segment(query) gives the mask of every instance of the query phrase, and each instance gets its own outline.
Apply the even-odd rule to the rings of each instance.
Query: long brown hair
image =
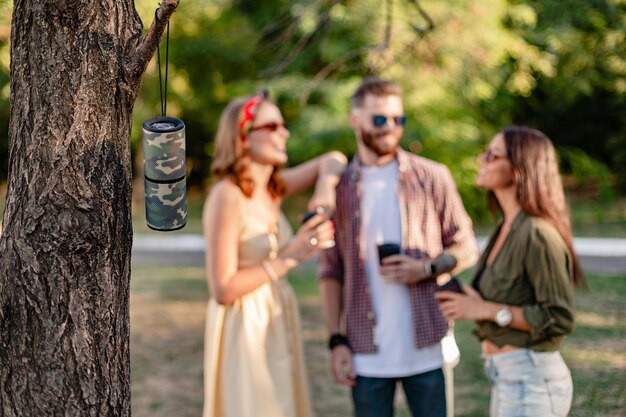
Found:
[[[572,280],[576,286],[587,287],[580,265],[580,261],[574,250],[570,216],[559,171],[556,153],[552,143],[546,135],[537,130],[521,126],[509,126],[501,131],[506,145],[507,156],[511,164],[516,188],[516,195],[523,212],[531,216],[542,218],[551,224],[557,230],[569,249],[573,262]],[[489,208],[494,212],[501,212],[500,206],[493,192],[488,192],[488,198]]]
[[[251,160],[241,138],[238,125],[239,115],[243,106],[251,97],[245,97],[232,100],[224,110],[221,115],[215,139],[215,155],[211,166],[211,170],[216,179],[229,178],[240,188],[246,197],[251,197],[254,190],[254,183],[248,171]],[[275,166],[268,184],[268,190],[272,197],[276,198],[285,194],[285,185],[279,177],[280,166]]]

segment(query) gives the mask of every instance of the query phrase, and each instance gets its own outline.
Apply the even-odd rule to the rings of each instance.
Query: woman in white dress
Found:
[[[321,207],[332,210],[335,203],[335,186],[348,160],[340,152],[331,152],[294,167],[281,169],[287,161],[286,144],[289,134],[280,110],[263,94],[232,101],[222,113],[215,143],[216,149],[212,170],[217,180],[206,199],[203,215],[204,232],[206,243],[206,273],[211,296],[208,304],[205,343],[205,384],[204,417],[308,417],[312,415],[304,366],[298,308],[295,296],[284,276],[291,269],[333,243],[334,228],[322,210],[301,226],[295,235],[281,210],[281,203],[288,195],[316,186],[308,206],[310,210]]]

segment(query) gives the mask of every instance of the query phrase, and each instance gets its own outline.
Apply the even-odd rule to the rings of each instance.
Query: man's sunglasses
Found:
[[[388,117],[383,115],[372,115],[372,123],[375,127],[379,128],[385,126],[388,121]],[[406,123],[407,119],[406,115],[397,116],[391,117],[396,127],[403,127]]]
[[[260,130],[267,130],[271,132],[275,132],[276,131],[281,127],[282,127],[288,130],[288,126],[284,122],[282,123],[272,122],[262,125],[257,126],[253,126],[249,129],[250,133],[251,131]]]

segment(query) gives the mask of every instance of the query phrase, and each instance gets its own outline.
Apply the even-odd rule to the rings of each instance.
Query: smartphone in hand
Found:
[[[379,264],[382,265],[382,260],[389,256],[396,255],[401,253],[401,248],[400,244],[396,243],[384,243],[376,245],[377,247],[379,258]]]
[[[457,278],[454,277],[442,285],[438,285],[437,288],[435,288],[434,292],[445,291],[450,291],[462,294],[464,294],[464,292],[460,283],[457,279]]]
[[[323,207],[319,207],[314,210],[308,212],[303,215],[301,222],[301,224],[303,224],[318,214],[322,214],[326,212],[326,211]]]

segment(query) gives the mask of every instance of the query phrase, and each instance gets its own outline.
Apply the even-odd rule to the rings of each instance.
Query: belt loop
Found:
[[[527,349],[528,354],[535,367],[538,367],[539,365],[539,359],[537,353],[530,349]]]

